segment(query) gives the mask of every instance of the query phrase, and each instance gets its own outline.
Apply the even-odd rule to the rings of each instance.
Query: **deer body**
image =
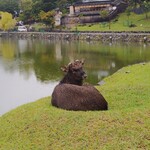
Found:
[[[97,89],[92,86],[85,85],[81,86],[75,85],[66,84],[62,84],[56,86],[52,95],[52,105],[63,109],[70,110],[76,110],[74,111],[80,110],[84,111],[91,110],[107,110],[107,103],[104,98],[99,92]]]
[[[83,80],[86,76],[86,75],[82,68],[83,63],[82,65],[81,61],[76,61],[72,64],[69,64],[68,67],[65,67],[65,72],[67,72],[67,73],[57,86],[55,87],[53,92],[52,94],[52,98],[51,102],[53,106],[64,109],[68,110],[72,110],[76,111],[79,110],[83,111],[94,110],[106,110],[108,109],[108,105],[106,100],[105,99],[95,87],[90,85],[83,85]]]

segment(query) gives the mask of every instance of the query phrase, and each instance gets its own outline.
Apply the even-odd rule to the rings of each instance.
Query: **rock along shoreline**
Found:
[[[41,39],[58,40],[66,40],[70,41],[79,40],[86,40],[90,41],[91,40],[105,42],[116,42],[120,41],[125,42],[145,42],[150,43],[150,32],[132,32],[134,31],[126,32],[119,31],[115,32],[105,32],[89,31],[91,32],[85,31],[81,31],[83,32],[77,31],[56,31],[58,32],[51,31],[53,32],[0,32],[0,37],[3,38],[22,38],[29,39],[27,38]]]

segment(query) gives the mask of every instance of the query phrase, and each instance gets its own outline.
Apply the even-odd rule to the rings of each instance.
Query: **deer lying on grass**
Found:
[[[88,85],[83,85],[83,81],[86,77],[86,74],[83,69],[83,64],[85,64],[81,61],[77,60],[72,63],[70,63],[66,66],[60,69],[66,73],[64,77],[60,82],[55,88],[52,94],[52,98],[51,102],[53,106],[64,109],[69,110],[79,111],[79,110],[83,111],[94,110],[106,110],[108,109],[108,105],[106,100],[104,98],[94,86]]]

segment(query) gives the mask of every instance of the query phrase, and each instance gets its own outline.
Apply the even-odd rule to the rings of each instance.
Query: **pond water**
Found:
[[[1,115],[16,107],[25,103],[31,102],[43,97],[50,96],[54,88],[61,78],[62,78],[63,74],[60,69],[60,67],[67,64],[72,61],[76,59],[85,59],[85,70],[88,76],[87,80],[85,81],[95,85],[104,78],[112,74],[122,67],[133,64],[137,63],[150,61],[150,45],[137,43],[103,43],[91,41],[90,42],[82,41],[76,41],[72,42],[66,41],[52,41],[48,40],[26,39],[4,39],[0,38],[0,115]]]

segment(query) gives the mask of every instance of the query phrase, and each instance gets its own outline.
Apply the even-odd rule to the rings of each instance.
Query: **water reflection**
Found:
[[[145,44],[144,45],[130,44],[119,44],[92,42],[78,42],[58,41],[58,42],[46,40],[32,40],[18,39],[20,40],[14,39],[1,39],[0,42],[1,43],[0,50],[0,54],[3,59],[3,67],[8,71],[12,72],[17,70],[24,75],[29,76],[32,71],[34,71],[36,78],[42,82],[46,82],[52,80],[58,80],[62,75],[59,68],[63,65],[75,59],[86,59],[85,68],[87,72],[89,77],[88,81],[95,84],[101,79],[113,73],[120,68],[129,64],[132,64],[144,61],[150,61],[150,51],[147,49],[150,47]]]
[[[0,38],[0,91],[4,91],[0,95],[0,106],[5,101],[7,105],[14,103],[18,100],[20,106],[20,103],[28,102],[28,100],[32,101],[41,97],[50,95],[54,87],[58,82],[63,75],[61,71],[60,72],[60,67],[67,64],[67,63],[76,59],[85,59],[85,69],[88,75],[87,82],[94,84],[96,84],[105,77],[111,75],[119,69],[125,66],[132,64],[141,62],[150,61],[150,45],[143,44],[115,43],[103,43],[91,41],[86,42],[80,41],[71,42],[67,41],[57,41],[29,39],[4,39]],[[13,90],[15,86],[16,91]],[[2,109],[0,108],[0,114]]]

